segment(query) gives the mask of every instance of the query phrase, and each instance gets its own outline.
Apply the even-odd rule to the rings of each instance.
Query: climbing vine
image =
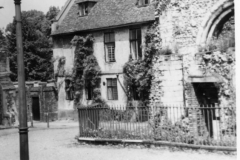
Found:
[[[93,89],[93,102],[95,103],[99,103],[104,101],[101,99],[101,93],[99,87],[101,71],[96,58],[93,54],[93,45],[94,39],[92,35],[88,35],[84,37],[82,36],[73,36],[75,37],[71,40],[72,45],[76,47],[75,52],[74,66],[72,76],[74,83],[74,88],[76,92],[75,99],[75,103],[78,104],[80,103],[80,99],[82,95],[82,91],[85,87],[86,85],[90,84]]]
[[[156,13],[158,16],[162,14],[162,12],[164,12],[167,8],[168,6],[171,2],[171,0],[154,0],[151,2],[155,5],[156,11]]]
[[[152,75],[152,63],[153,57],[157,54],[160,47],[161,41],[159,34],[158,26],[158,22],[156,22],[151,26],[150,26],[145,36],[144,54],[144,58],[142,59],[133,60],[130,56],[129,61],[124,66],[123,70],[124,74],[125,84],[127,91],[129,100],[133,100],[133,96],[132,92],[134,89],[137,93],[141,101],[146,102],[148,101],[151,87]]]

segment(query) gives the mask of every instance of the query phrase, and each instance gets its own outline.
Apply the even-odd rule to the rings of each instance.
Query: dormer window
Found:
[[[79,16],[87,16],[90,12],[90,11],[95,4],[96,4],[96,2],[88,1],[84,1],[86,2],[78,3],[79,11]]]
[[[150,2],[150,0],[138,0],[138,6],[141,6],[139,7],[144,6],[145,6],[149,4]]]

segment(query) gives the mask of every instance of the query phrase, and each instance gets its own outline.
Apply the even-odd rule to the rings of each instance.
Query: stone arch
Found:
[[[226,20],[228,18],[234,15],[234,1],[232,0],[221,0],[212,8],[211,8],[210,12],[205,16],[204,21],[203,21],[198,35],[197,42],[198,45],[205,43],[212,37],[216,29],[218,29]]]

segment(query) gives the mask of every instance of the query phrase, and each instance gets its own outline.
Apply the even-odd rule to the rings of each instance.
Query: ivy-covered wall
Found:
[[[159,12],[162,12],[159,16],[160,22],[160,30],[162,42],[163,47],[169,47],[173,50],[178,47],[178,53],[182,54],[186,54],[190,53],[193,54],[198,52],[198,39],[201,39],[201,31],[204,27],[203,24],[207,19],[208,15],[214,14],[214,7],[218,5],[218,3],[223,3],[223,0],[200,0],[202,1],[196,0],[165,0],[161,2],[167,4],[163,11],[159,6]],[[227,1],[229,0],[224,0]]]

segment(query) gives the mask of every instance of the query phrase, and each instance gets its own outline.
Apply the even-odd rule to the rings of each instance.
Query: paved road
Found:
[[[105,146],[81,145],[73,138],[78,134],[78,129],[76,124],[66,123],[66,125],[63,124],[59,125],[52,125],[52,129],[47,129],[43,124],[42,128],[35,128],[34,130],[30,130],[29,135],[30,157],[31,160],[166,160],[209,160],[237,160],[236,155],[226,155],[222,153],[211,153],[204,151],[176,151],[171,151],[168,149],[150,149],[128,148]],[[19,136],[17,130],[13,130],[8,134],[0,134],[0,154],[0,160],[19,160]],[[1,133],[4,130],[0,130]],[[40,124],[37,126],[41,126]]]

